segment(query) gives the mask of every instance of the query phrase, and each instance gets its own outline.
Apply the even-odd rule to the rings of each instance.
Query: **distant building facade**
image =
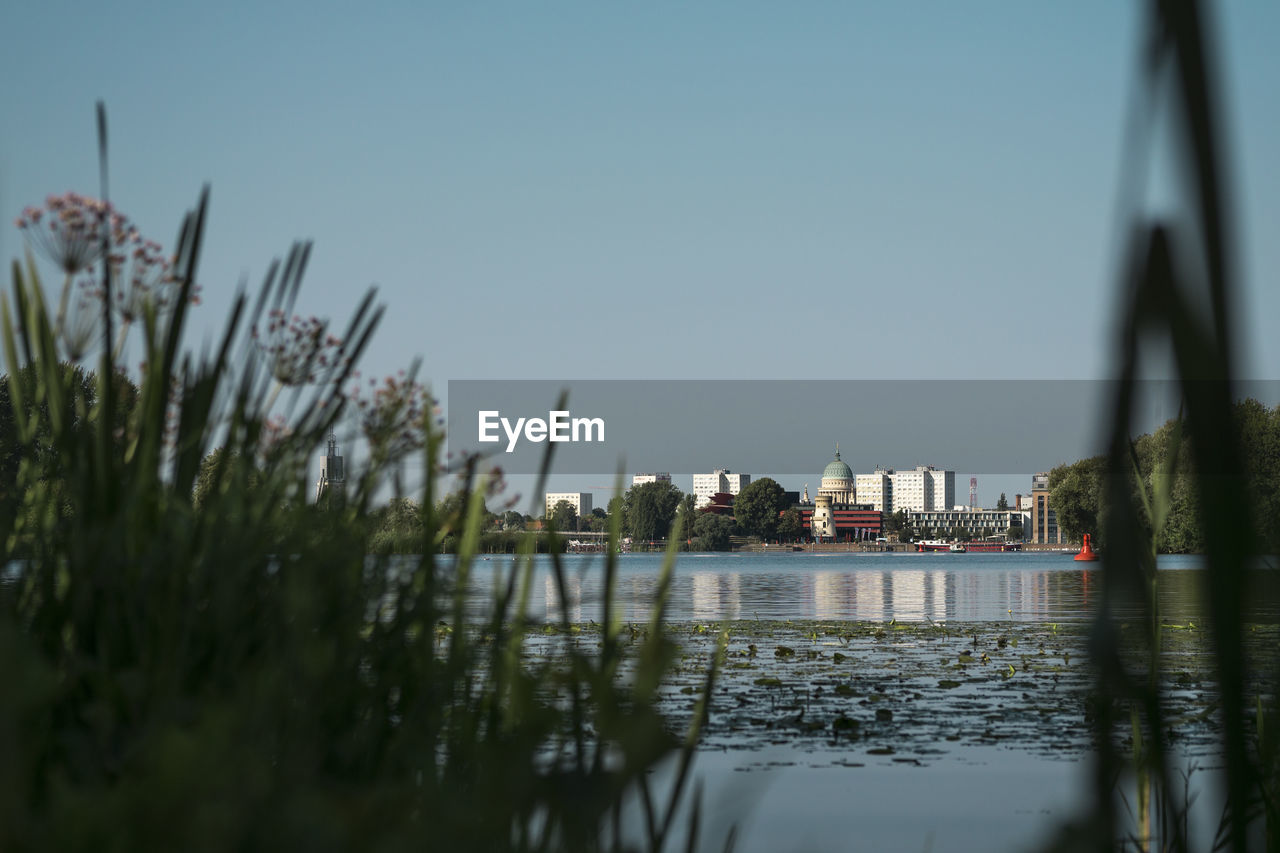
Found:
[[[633,475],[632,482],[632,486],[642,485],[647,483],[662,482],[670,483],[672,480],[670,473],[664,472],[658,472],[654,473],[641,473]]]
[[[569,503],[574,509],[576,514],[581,517],[591,514],[593,506],[592,494],[583,492],[561,493],[555,493],[547,492],[545,496],[545,514],[549,516],[556,505],[562,501]]]
[[[719,493],[727,493],[735,496],[747,485],[751,482],[751,475],[741,473],[735,474],[727,469],[716,469],[712,474],[693,474],[693,492],[695,496],[695,509],[702,509],[711,503],[713,496]]]

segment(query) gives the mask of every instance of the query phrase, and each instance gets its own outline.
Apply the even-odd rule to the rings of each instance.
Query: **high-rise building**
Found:
[[[939,470],[932,466],[918,466],[911,470],[900,470],[888,472],[891,480],[892,505],[884,512],[895,512],[903,510],[916,512],[950,510],[954,504],[955,484],[955,471]]]
[[[695,496],[695,508],[700,509],[710,504],[714,495],[718,493],[724,493],[736,495],[747,485],[752,481],[749,474],[735,474],[726,469],[716,469],[712,474],[693,474],[693,492]]]
[[[1064,544],[1065,540],[1057,523],[1056,514],[1050,506],[1049,495],[1049,473],[1041,472],[1033,475],[1031,495],[1031,529],[1026,536],[1032,543],[1045,544]]]
[[[896,512],[900,510],[923,511],[933,506],[933,479],[928,470],[923,465],[911,470],[896,470],[892,476],[892,511]]]
[[[932,481],[932,502],[928,509],[936,511],[948,510],[953,507],[955,496],[955,471],[945,470],[937,470],[929,465],[926,470]]]

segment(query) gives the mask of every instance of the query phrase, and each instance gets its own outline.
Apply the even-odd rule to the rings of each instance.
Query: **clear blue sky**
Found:
[[[301,308],[342,320],[371,283],[391,308],[366,361],[366,373],[387,374],[421,356],[425,377],[440,388],[450,378],[1080,378],[1108,376],[1113,315],[1114,207],[1126,97],[1132,76],[1139,4],[1112,0],[1070,3],[735,3],[720,3],[354,4],[20,3],[7,7],[0,65],[0,258],[22,252],[12,217],[51,192],[97,192],[93,104],[105,99],[111,127],[113,200],[150,236],[171,246],[180,216],[207,180],[213,194],[197,334],[218,328],[240,277],[254,282],[295,237],[317,242]],[[1241,345],[1252,376],[1277,377],[1280,234],[1279,3],[1224,0],[1217,7],[1239,204],[1245,296]],[[815,473],[830,451],[815,447]]]

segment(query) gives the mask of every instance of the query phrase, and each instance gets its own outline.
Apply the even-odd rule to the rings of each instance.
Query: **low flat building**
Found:
[[[973,509],[963,508],[941,510],[907,511],[907,522],[918,531],[927,530],[931,532],[959,530],[974,538],[985,539],[1004,537],[1010,527],[1023,527],[1024,515],[1020,510]]]
[[[640,473],[633,475],[632,482],[633,486],[656,482],[664,482],[668,483],[672,482],[671,474],[667,472],[656,472],[654,473]]]

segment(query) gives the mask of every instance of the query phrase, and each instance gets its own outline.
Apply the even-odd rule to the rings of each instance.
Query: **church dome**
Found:
[[[835,460],[829,463],[824,470],[822,476],[823,480],[831,479],[842,480],[853,480],[854,476],[852,470],[846,463],[841,460],[838,450],[835,456]]]

